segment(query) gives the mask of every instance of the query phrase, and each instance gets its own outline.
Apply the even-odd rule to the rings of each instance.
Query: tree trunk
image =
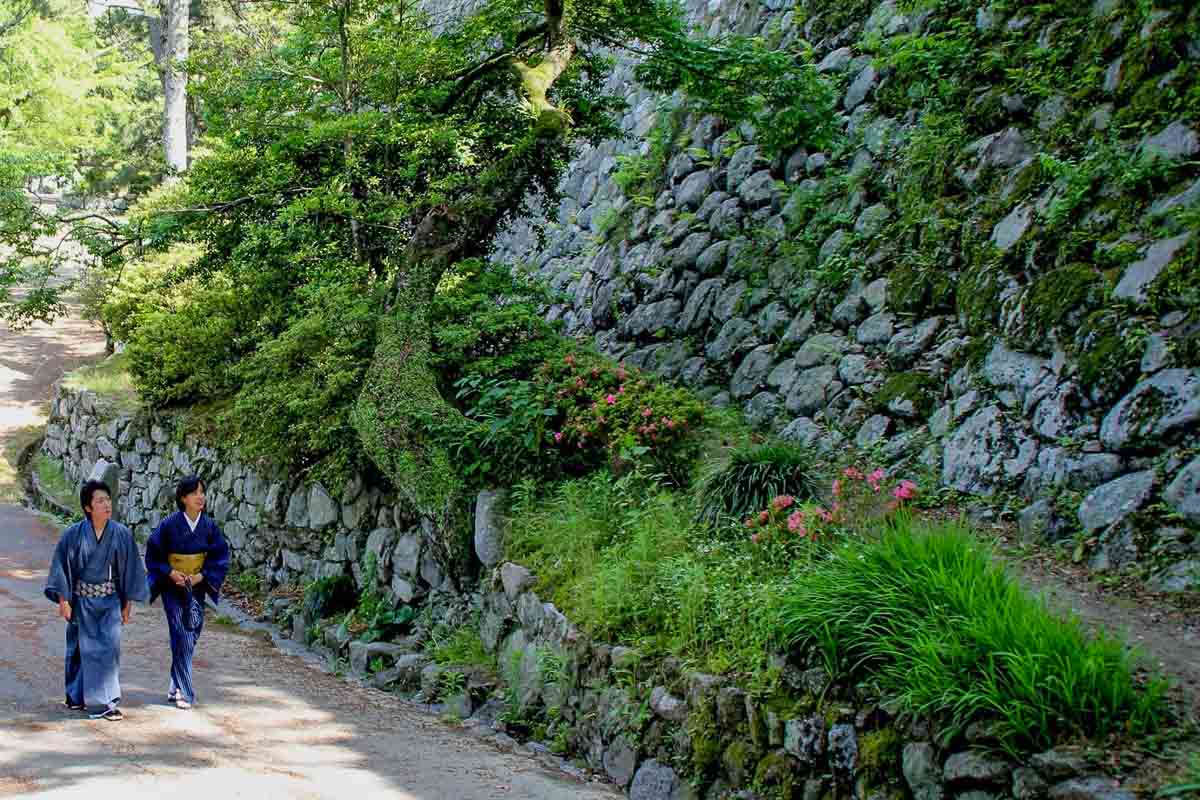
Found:
[[[160,0],[163,20],[161,46],[154,49],[160,72],[164,93],[163,140],[166,161],[170,169],[177,174],[185,172],[188,166],[188,127],[187,74],[183,65],[189,54],[189,5],[187,0]]]

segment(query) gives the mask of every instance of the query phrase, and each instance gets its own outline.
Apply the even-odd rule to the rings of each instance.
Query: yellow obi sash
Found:
[[[191,554],[168,554],[167,559],[171,568],[186,575],[191,575],[198,574],[205,564],[206,552]]]

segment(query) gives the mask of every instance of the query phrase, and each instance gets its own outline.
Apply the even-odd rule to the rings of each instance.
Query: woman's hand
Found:
[[[181,572],[177,570],[172,570],[169,575],[170,579],[175,583],[175,585],[182,588],[186,585],[187,577]]]
[[[59,604],[59,615],[65,620],[69,622],[72,616],[72,612],[70,604],[66,601],[60,599]]]

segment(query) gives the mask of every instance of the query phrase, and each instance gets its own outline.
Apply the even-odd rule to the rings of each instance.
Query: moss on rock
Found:
[[[1082,263],[1073,263],[1050,271],[1033,282],[1025,291],[1022,322],[1018,336],[1021,344],[1033,347],[1045,342],[1048,331],[1066,323],[1071,312],[1085,305],[1096,302],[1106,283],[1104,277],[1090,265]]]
[[[703,779],[710,775],[721,759],[721,737],[716,718],[715,701],[712,697],[707,697],[695,704],[687,718],[686,729],[691,745],[691,768],[694,776]]]
[[[885,382],[875,396],[875,405],[881,410],[886,410],[893,401],[907,401],[911,403],[917,416],[924,417],[931,413],[935,404],[937,382],[932,376],[913,372],[905,372],[894,375]]]
[[[768,754],[759,761],[754,776],[754,788],[761,796],[779,798],[783,800],[793,800],[802,796],[804,772],[799,762],[784,751],[778,750]]]
[[[862,768],[884,773],[894,770],[898,763],[900,749],[903,741],[899,734],[892,728],[885,728],[864,734],[858,738],[859,755],[859,763]]]

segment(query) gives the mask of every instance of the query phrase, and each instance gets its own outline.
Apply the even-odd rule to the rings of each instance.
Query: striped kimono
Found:
[[[147,542],[146,565],[150,583],[151,601],[161,594],[169,631],[172,656],[170,676],[170,695],[178,694],[190,703],[196,702],[192,678],[192,660],[204,622],[204,601],[207,594],[215,604],[219,599],[219,591],[229,567],[230,555],[227,543],[217,524],[208,516],[202,513],[193,532],[183,511],[177,511],[163,520]],[[187,588],[177,587],[169,577],[172,570],[170,562],[172,556],[194,556],[203,553],[204,561],[200,571],[204,579],[198,586]]]
[[[115,708],[121,699],[119,672],[122,608],[126,602],[147,600],[148,595],[146,577],[133,534],[124,526],[109,519],[99,539],[89,518],[85,518],[62,533],[51,564],[44,593],[51,602],[68,601],[73,612],[66,628],[65,692],[68,705],[107,709]]]

